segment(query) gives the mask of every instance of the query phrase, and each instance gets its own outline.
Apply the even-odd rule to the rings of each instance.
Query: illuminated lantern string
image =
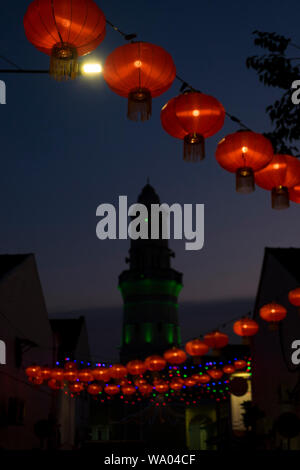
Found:
[[[75,382],[70,384],[69,385],[69,391],[72,393],[77,394],[81,393],[84,389],[84,384],[80,382]]]
[[[199,357],[204,355],[209,351],[209,347],[205,342],[200,340],[201,339],[194,339],[186,343],[185,348],[186,352],[190,355],[194,357]]]
[[[151,115],[152,102],[152,98],[159,96],[170,88],[176,76],[176,69],[172,58],[169,53],[160,47],[146,42],[134,42],[119,47],[112,52],[107,58],[104,66],[103,75],[105,80],[112,91],[121,96],[128,98],[128,110],[127,117],[135,121],[139,120],[144,121],[149,119]]]
[[[210,376],[215,380],[216,380],[220,379],[223,375],[223,371],[219,369],[214,369],[216,368],[212,369],[211,369],[207,371]]]
[[[97,367],[93,369],[92,368],[91,372],[93,376],[94,380],[106,382],[108,382],[111,376],[109,368],[101,367]]]
[[[164,359],[169,363],[175,365],[181,364],[185,362],[187,358],[185,351],[176,347],[173,347],[165,352],[164,355]]]
[[[105,393],[112,396],[116,395],[120,393],[120,389],[117,385],[113,384],[108,384],[104,389]]]
[[[236,360],[234,363],[235,369],[238,370],[242,370],[246,368],[247,364],[247,362],[243,360]]]
[[[91,395],[97,395],[102,391],[102,387],[98,384],[89,384],[87,388],[87,392]]]
[[[26,368],[25,372],[28,377],[35,377],[39,376],[41,372],[41,368],[38,366],[30,366]]]
[[[295,186],[289,190],[290,200],[294,202],[299,204],[300,202],[300,184]]]
[[[225,366],[224,366],[222,370],[223,370],[223,372],[229,375],[230,375],[235,372],[236,368],[235,369],[234,365],[229,364]]]
[[[183,140],[184,146],[184,160],[189,161],[193,161],[202,160],[205,156],[205,139],[214,135],[223,127],[225,116],[225,111],[221,103],[214,97],[195,91],[188,91],[180,95],[171,99],[161,110],[161,123],[165,131],[173,137]]]
[[[27,39],[40,51],[51,56],[50,69],[50,73],[55,79],[60,80],[74,79],[78,72],[78,56],[82,56],[91,52],[102,42],[105,36],[106,21],[104,15],[97,5],[93,0],[86,0],[82,1],[74,0],[34,0],[30,4],[24,17],[24,26]]]
[[[234,323],[233,328],[234,332],[239,336],[243,337],[243,342],[247,344],[249,342],[248,338],[253,336],[256,335],[259,329],[259,326],[257,322],[247,317],[244,317]]]
[[[272,159],[274,154],[272,145],[270,141],[262,135],[251,131],[246,131],[242,130],[234,133],[227,136],[220,141],[217,147],[216,154],[216,158],[221,167],[228,171],[236,174],[236,191],[244,194],[253,192],[255,188],[254,172],[258,171],[269,163]]]
[[[300,183],[300,163],[297,158],[283,154],[276,154],[267,166],[255,174],[255,180],[258,186],[262,187],[263,189],[271,191],[272,203],[272,208],[277,210],[289,208],[289,189],[290,189]]]
[[[78,376],[78,374],[76,370],[70,369],[71,370],[66,370],[64,373],[64,379],[69,382],[75,382],[77,380]]]
[[[300,314],[300,287],[297,288],[292,290],[291,290],[288,295],[289,302],[294,306],[298,307],[298,311]]]
[[[166,366],[166,360],[160,356],[156,355],[154,355],[146,358],[145,363],[146,366],[149,371],[159,371],[163,370]]]
[[[85,383],[93,381],[94,379],[90,369],[83,369],[79,371],[78,372],[78,378],[80,381]]]
[[[204,336],[204,341],[209,347],[213,349],[218,350],[224,347],[228,344],[229,340],[228,335],[217,330],[213,331],[214,332],[209,333]]]
[[[110,369],[110,374],[112,378],[117,379],[124,378],[127,374],[128,372],[126,367],[121,364],[114,364]]]
[[[278,327],[278,323],[282,321],[286,316],[287,315],[287,311],[285,307],[277,303],[273,302],[272,302],[268,304],[267,304],[260,308],[259,313],[261,318],[266,321],[269,322],[270,329],[275,331]]]
[[[128,362],[126,366],[128,371],[131,375],[142,375],[146,370],[146,366],[144,362],[140,360],[135,360]]]

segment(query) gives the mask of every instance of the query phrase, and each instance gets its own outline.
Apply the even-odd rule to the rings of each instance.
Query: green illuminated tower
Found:
[[[178,306],[177,299],[182,286],[182,274],[172,269],[170,259],[175,255],[168,247],[168,240],[162,239],[152,240],[146,240],[140,239],[131,241],[129,256],[126,260],[129,265],[129,269],[122,272],[119,278],[119,288],[122,294],[124,305],[122,341],[120,356],[122,363],[135,358],[144,358],[151,354],[160,354],[173,345],[180,345],[180,328],[178,322]],[[148,183],[139,195],[138,202],[144,204],[148,210],[148,232],[151,233],[151,204],[160,204],[159,198],[152,186]]]

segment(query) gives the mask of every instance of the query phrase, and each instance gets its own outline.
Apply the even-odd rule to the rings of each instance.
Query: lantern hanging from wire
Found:
[[[221,369],[213,368],[214,369],[210,369],[207,371],[211,378],[215,380],[219,380],[223,375],[223,371]]]
[[[40,372],[40,374],[43,379],[43,380],[47,380],[50,379],[51,375],[51,368],[46,366],[45,367],[41,367]]]
[[[110,370],[109,368],[103,367],[98,367],[100,366],[96,367],[90,371],[94,379],[95,380],[97,381],[108,382],[111,377]]]
[[[112,396],[116,395],[120,393],[120,388],[115,384],[107,384],[104,389],[105,393],[111,396]]]
[[[209,333],[204,336],[204,342],[211,348],[215,350],[219,350],[227,345],[229,340],[228,335],[217,330],[214,331]]]
[[[261,170],[255,173],[255,180],[257,185],[266,190],[271,191],[272,208],[277,210],[289,208],[289,190],[298,184],[300,184],[300,163],[298,159],[292,156],[283,154],[276,154],[268,165]]]
[[[299,315],[300,313],[300,287],[299,287],[290,291],[288,295],[288,299],[290,303],[294,306],[298,308]]]
[[[128,372],[126,367],[121,364],[114,364],[110,369],[110,376],[115,379],[120,379],[126,377],[126,376]]]
[[[135,394],[137,390],[135,389],[137,388],[132,385],[129,384],[122,387],[122,393],[125,395],[130,396]]]
[[[97,384],[89,384],[87,388],[87,392],[91,395],[95,396],[99,394],[102,390],[102,389],[101,385]]]
[[[185,384],[183,379],[179,377],[171,380],[170,384],[170,388],[174,390],[174,391],[178,391],[181,390],[184,385]]]
[[[239,360],[234,361],[234,365],[236,370],[242,370],[246,368],[247,364],[248,363],[244,360],[241,359]]]
[[[140,360],[133,360],[129,362],[128,362],[126,366],[129,373],[134,376],[137,375],[143,375],[146,370],[146,366],[144,362]]]
[[[169,363],[173,365],[178,365],[183,363],[186,361],[187,357],[186,353],[183,350],[176,347],[173,347],[165,352],[164,355],[164,359]]]
[[[153,386],[148,383],[143,383],[138,386],[138,388],[139,392],[144,396],[146,396],[150,394],[153,390]]]
[[[156,382],[154,387],[157,392],[158,393],[160,394],[165,393],[169,390],[169,386],[168,382],[161,380]]]
[[[201,339],[196,338],[186,343],[185,348],[186,352],[193,357],[200,357],[204,355],[209,351],[209,347],[205,342],[200,340]]]
[[[144,121],[149,119],[151,115],[152,105],[152,99],[159,96],[170,88],[176,76],[176,69],[171,55],[159,46],[150,43],[138,41],[126,44],[117,48],[107,57],[103,71],[103,76],[106,82],[113,92],[121,96],[128,98],[128,110],[127,117],[131,120],[137,121],[138,120]]]
[[[280,322],[286,317],[287,313],[287,311],[285,307],[275,302],[272,302],[267,304],[260,308],[259,313],[261,318],[269,323],[269,328],[272,330],[276,330],[278,327],[279,322]]]
[[[234,323],[233,328],[234,333],[241,337],[246,338],[251,337],[257,334],[259,327],[258,323],[254,320],[250,318],[246,317],[244,317]]]
[[[71,369],[64,371],[64,380],[66,380],[68,382],[75,382],[77,380],[78,376],[78,374],[76,370]]]
[[[236,369],[233,364],[227,364],[229,365],[225,365],[222,370],[223,370],[224,373],[230,375],[234,373]]]
[[[166,366],[166,360],[162,357],[157,355],[153,355],[146,358],[145,363],[146,366],[149,371],[155,372],[163,370]]]
[[[70,383],[68,386],[70,392],[76,394],[77,394],[81,393],[84,389],[84,384],[81,382],[73,382],[75,383]]]
[[[199,375],[199,377],[197,381],[197,382],[201,384],[207,384],[209,381],[210,383],[211,377],[207,374],[206,373],[204,374]]]
[[[106,21],[103,13],[93,0],[86,0],[82,1],[74,0],[34,0],[29,5],[24,17],[24,26],[27,39],[40,51],[51,56],[50,67],[50,73],[55,79],[60,80],[74,79],[78,73],[78,56],[82,56],[87,54],[94,50],[103,40],[105,36]]]
[[[299,204],[300,202],[300,183],[289,190],[289,192],[290,200],[294,202]]]
[[[32,365],[34,366],[30,366],[25,369],[25,372],[28,377],[36,377],[40,375],[41,371],[41,370],[40,366]]]
[[[92,374],[90,369],[83,369],[78,371],[78,378],[80,381],[85,383],[90,382],[94,380],[94,378]]]
[[[255,188],[254,172],[258,171],[268,164],[272,159],[274,154],[272,144],[267,138],[260,134],[244,130],[233,133],[227,136],[220,141],[217,147],[216,154],[216,158],[221,167],[228,171],[236,174],[236,191],[245,194],[253,192]]]
[[[184,148],[183,150],[184,160],[189,161],[197,161],[202,160],[205,156],[205,139],[210,137],[217,133],[223,126],[225,117],[225,111],[222,104],[214,97],[195,91],[188,91],[180,95],[171,99],[161,110],[161,123],[165,131],[173,137],[183,140]]]
[[[60,368],[53,368],[51,372],[51,378],[55,380],[62,381],[64,380],[64,370]]]

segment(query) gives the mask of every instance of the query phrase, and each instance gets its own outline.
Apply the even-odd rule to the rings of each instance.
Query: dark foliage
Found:
[[[286,38],[275,33],[254,31],[254,44],[266,51],[263,55],[248,57],[246,61],[247,68],[255,70],[257,73],[260,81],[266,86],[280,89],[284,91],[281,97],[272,104],[267,107],[266,111],[270,118],[273,128],[270,132],[264,134],[271,140],[276,152],[294,154],[300,150],[293,144],[300,139],[300,105],[294,105],[291,99],[292,93],[291,87],[293,82],[300,79],[300,66],[291,64],[297,59],[287,56],[287,49],[291,46],[298,47],[291,43],[291,39]]]

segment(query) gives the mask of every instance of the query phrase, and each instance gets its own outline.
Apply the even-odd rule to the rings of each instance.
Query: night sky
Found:
[[[165,133],[160,124],[160,108],[172,97],[179,93],[180,84],[176,81],[168,92],[153,101],[153,115],[148,123],[134,123],[126,120],[126,100],[110,91],[102,78],[81,78],[71,83],[57,83],[48,76],[1,76],[7,84],[7,106],[1,106],[1,253],[35,253],[49,313],[101,308],[101,312],[119,312],[116,318],[120,318],[122,302],[117,286],[118,276],[126,266],[125,261],[130,241],[101,241],[96,238],[96,207],[105,202],[117,204],[118,195],[127,195],[130,203],[134,203],[148,177],[164,203],[205,203],[205,248],[200,251],[185,251],[184,241],[170,242],[177,255],[172,265],[184,274],[184,288],[181,295],[181,313],[190,311],[185,305],[211,302],[253,299],[257,289],[264,246],[280,247],[298,246],[300,229],[299,207],[294,204],[288,211],[271,211],[269,194],[258,188],[252,196],[235,194],[234,176],[219,167],[214,156],[217,143],[223,136],[239,128],[227,119],[223,130],[207,141],[206,160],[195,165],[182,161],[182,142]],[[278,1],[225,2],[221,0],[206,2],[191,0],[187,3],[175,0],[113,1],[96,1],[109,19],[127,33],[138,33],[138,38],[164,47],[173,57],[179,74],[196,88],[219,99],[227,111],[241,118],[252,130],[263,132],[271,129],[264,108],[280,95],[280,91],[269,89],[260,84],[255,73],[246,69],[245,59],[261,50],[253,46],[252,30],[273,31],[293,38],[294,43],[299,43],[299,1]],[[2,4],[0,23],[0,52],[24,68],[47,68],[49,59],[27,42],[23,28],[23,16],[29,2],[19,1]],[[125,41],[108,26],[106,39],[92,55],[103,63],[109,53]],[[189,316],[189,323],[200,327],[206,311]],[[98,341],[106,335],[105,322],[99,313],[98,318],[103,327],[98,333]],[[0,66],[8,68],[3,60]]]

